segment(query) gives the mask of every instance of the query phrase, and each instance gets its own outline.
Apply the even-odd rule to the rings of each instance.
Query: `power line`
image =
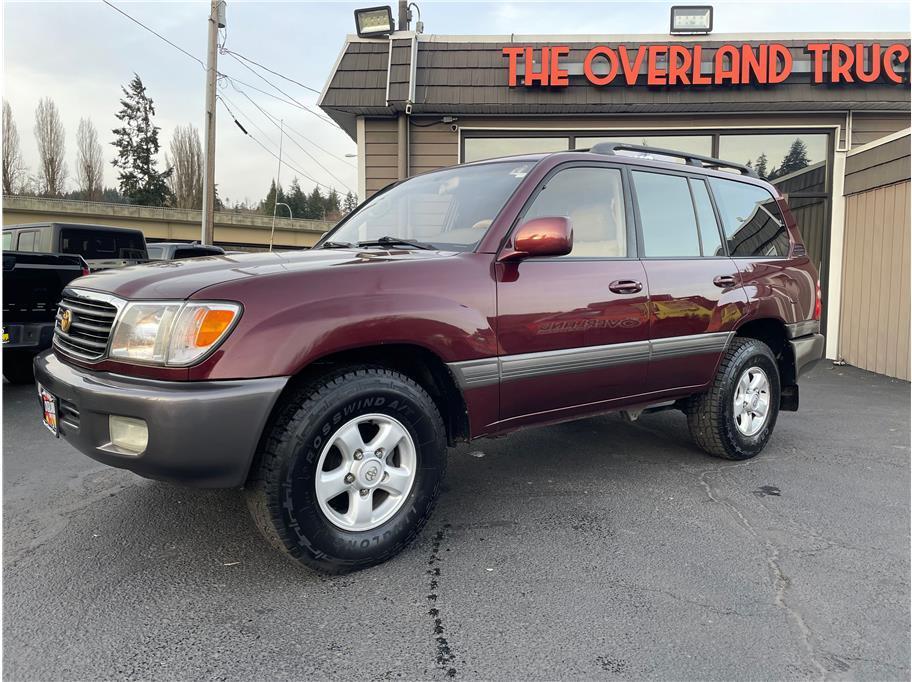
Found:
[[[290,95],[279,88],[242,62],[238,61],[246,68],[283,94],[285,98],[278,96],[219,71],[218,76],[232,80],[245,86],[290,105],[306,110],[321,120],[337,127],[336,123],[330,119],[319,114],[300,102]],[[142,28],[195,61],[204,69],[206,68],[203,61],[142,22],[119,8],[108,0],[102,0],[102,2]],[[237,53],[222,49],[233,57]],[[258,64],[257,65],[273,73],[278,73]],[[310,88],[299,83],[303,87]]]
[[[297,85],[316,94],[322,94],[321,91],[282,74],[267,67],[239,53],[223,48],[223,52],[244,60],[281,78]]]
[[[227,80],[230,82],[239,84],[286,104],[301,109],[306,109],[306,107],[298,102],[292,101],[269,92],[235,77],[218,71],[218,76]]]
[[[336,154],[326,149],[286,123],[287,124],[283,124],[285,129],[296,134],[302,139],[312,145],[319,150],[341,162],[353,168],[355,166]],[[233,89],[244,97],[265,116],[273,122],[273,124],[279,127],[276,122],[277,118],[262,107],[245,92],[239,88],[233,83],[231,83]]]
[[[204,62],[186,50],[182,48],[148,26],[119,8],[107,0],[102,0],[102,2],[141,27],[200,64],[203,69],[206,68]]]
[[[228,31],[222,43],[221,51],[231,57],[288,99],[285,99],[221,72],[217,72],[218,77],[227,79],[233,87],[246,97],[276,126],[274,117],[264,110],[245,93],[234,84],[240,84],[285,103],[303,109],[321,120],[334,126],[339,127],[333,120],[321,115],[305,105],[254,70],[244,62],[249,62],[279,77],[319,94],[317,90],[275,71],[244,56],[224,48]],[[103,3],[178,51],[197,62],[202,68],[207,69],[203,61],[150,27],[121,9],[108,0],[102,0]],[[328,190],[334,189],[318,181],[311,176],[281,159],[247,131],[237,119],[223,96],[218,94],[219,99],[241,131],[281,163],[318,186]],[[292,137],[288,138],[319,166],[350,192],[350,187],[324,166]],[[295,130],[298,135],[326,153],[335,156]],[[266,133],[248,116],[244,114],[245,118],[253,125],[268,139]]]
[[[218,98],[222,103],[228,113],[243,132],[260,147],[283,165],[305,178],[309,180],[319,187],[329,190],[333,190],[333,187],[321,183],[300,169],[293,165],[282,159],[247,131],[243,127],[238,121],[222,95],[219,95]]]
[[[320,114],[310,108],[299,101],[294,97],[276,85],[239,59],[231,51],[224,51],[231,57],[245,68],[290,100],[298,106],[323,121],[335,127],[339,127],[337,123],[331,119]]]
[[[350,186],[326,167],[307,150],[300,145],[295,139],[286,135],[287,139],[294,144],[325,172],[340,184],[344,188],[350,192],[353,191]],[[226,105],[229,103],[239,112],[259,131],[270,144],[275,145],[274,141],[270,138],[268,134],[264,131],[238,106],[226,98]],[[281,130],[286,126],[275,123],[271,117],[254,102],[250,100],[267,118],[272,123]],[[290,159],[296,163],[299,163],[294,159]],[[243,91],[238,90],[244,95]]]
[[[340,184],[348,191],[353,191],[350,186],[325,166],[312,154],[297,141],[294,137],[288,136],[288,139],[324,171]],[[268,119],[277,129],[294,130],[283,124],[278,123],[275,118],[265,110],[244,92],[235,86],[231,86],[242,95]],[[253,121],[238,107],[236,107],[247,119]],[[324,150],[323,151],[335,157],[331,152]],[[260,130],[267,137],[266,133]],[[305,136],[305,140],[310,141]]]

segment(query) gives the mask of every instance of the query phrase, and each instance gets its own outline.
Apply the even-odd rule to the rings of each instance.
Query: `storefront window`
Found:
[[[828,155],[829,135],[817,132],[798,131],[790,133],[721,134],[719,142],[719,157],[730,161],[748,164],[762,177],[772,183],[787,200],[811,259],[821,272],[827,267],[824,258],[829,229],[830,214],[828,186]]]
[[[610,135],[595,137],[577,137],[575,147],[579,149],[587,149],[598,143],[605,142],[620,142],[638,145],[654,147],[708,156],[712,155],[712,137],[708,135],[641,135],[631,136]]]
[[[720,135],[719,159],[750,165],[762,178],[772,181],[801,171],[826,160],[828,136],[824,134],[806,133],[791,133],[787,134],[758,134]]]
[[[465,139],[464,148],[464,162],[468,162],[519,154],[544,153],[569,150],[570,146],[569,137],[474,137]]]

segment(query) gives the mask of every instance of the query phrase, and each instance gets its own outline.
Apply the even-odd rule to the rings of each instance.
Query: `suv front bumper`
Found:
[[[238,380],[195,382],[160,381],[79,369],[61,362],[51,350],[35,358],[35,379],[58,399],[59,435],[83,453],[105,464],[129,470],[143,477],[166,480],[201,487],[237,487],[245,482],[259,440],[269,415],[288,378],[278,377]],[[145,420],[148,430],[148,445],[139,455],[126,454],[112,445],[109,427],[110,414]]]

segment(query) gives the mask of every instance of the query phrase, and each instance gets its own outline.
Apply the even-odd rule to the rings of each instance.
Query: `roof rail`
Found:
[[[726,161],[708,156],[654,147],[618,142],[604,142],[593,145],[588,151],[596,154],[615,155],[618,150],[640,152],[684,159],[687,165],[699,167],[717,168],[722,167],[736,169],[743,175],[754,177],[759,177],[753,169],[745,165]]]

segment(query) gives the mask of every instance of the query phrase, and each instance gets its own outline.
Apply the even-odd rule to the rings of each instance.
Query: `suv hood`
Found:
[[[367,249],[328,249],[256,253],[205,257],[167,261],[155,261],[141,265],[99,271],[73,281],[71,286],[113,294],[126,299],[184,299],[209,286],[253,277],[276,276],[334,267],[350,267],[413,260],[421,260],[452,256],[452,252],[371,248]]]

